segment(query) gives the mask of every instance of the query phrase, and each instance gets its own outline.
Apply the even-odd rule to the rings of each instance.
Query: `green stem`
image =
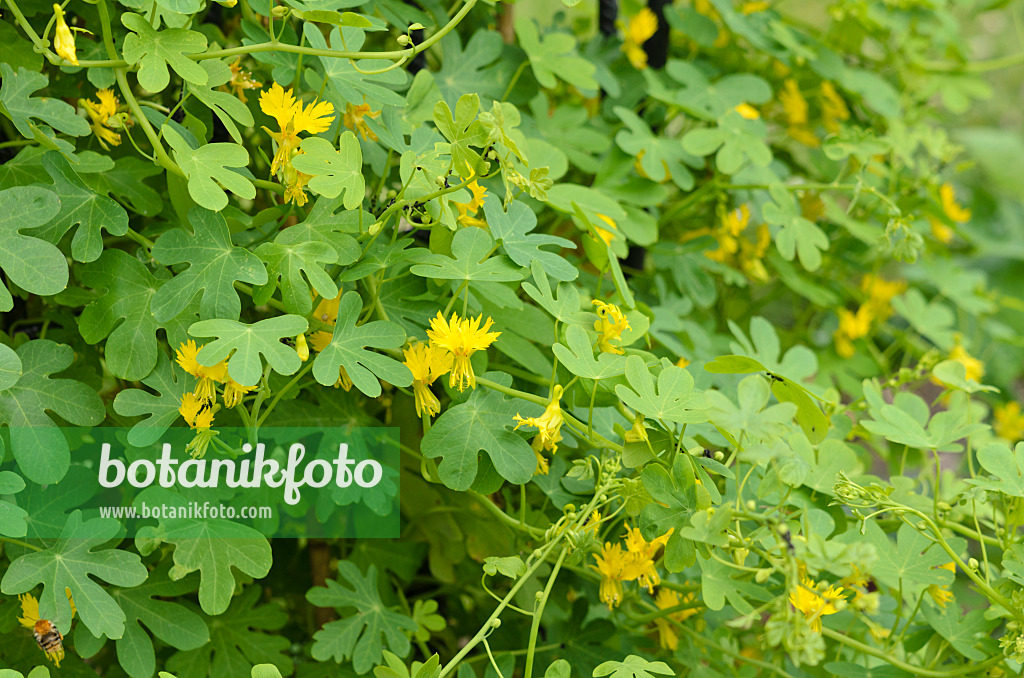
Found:
[[[5,542],[20,546],[36,551],[42,551],[42,548],[20,540],[12,538],[0,536],[0,542]]]
[[[944,678],[980,672],[1003,661],[1005,657],[1001,654],[989,658],[979,663],[973,662],[957,668],[945,671],[938,671],[915,666],[895,658],[887,652],[848,637],[824,626],[821,631],[822,635],[857,651],[883,660],[895,667],[906,671],[915,676],[922,676],[928,678]]]
[[[312,369],[314,361],[310,360],[282,389],[277,392],[266,409],[259,417],[255,424],[256,430],[260,428],[266,419],[276,406],[282,397],[306,374]]]
[[[524,678],[532,678],[532,673],[538,634],[543,611],[564,559],[568,552],[570,547],[563,547],[548,579],[547,583],[535,608],[530,633],[525,667]]]

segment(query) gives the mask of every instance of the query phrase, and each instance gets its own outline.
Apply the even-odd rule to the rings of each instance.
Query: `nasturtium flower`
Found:
[[[194,392],[187,392],[182,396],[179,411],[183,418],[190,427],[197,430],[202,430],[209,429],[213,422],[214,414],[214,409],[210,401],[199,397]]]
[[[1024,438],[1024,415],[1018,402],[1012,401],[994,407],[994,430],[996,435],[1012,443],[1018,442]]]
[[[807,146],[814,147],[819,146],[819,141],[808,126],[809,118],[809,109],[807,101],[801,92],[798,84],[794,78],[788,78],[784,81],[782,90],[779,94],[779,100],[782,105],[788,124],[787,132],[793,139]]]
[[[793,607],[804,614],[813,631],[820,632],[822,627],[821,617],[837,613],[840,609],[835,605],[840,601],[845,600],[842,587],[829,587],[822,593],[818,592],[816,583],[808,577],[804,577],[801,585],[789,593],[789,601]]]
[[[884,320],[892,314],[890,303],[893,298],[904,292],[907,288],[907,281],[899,280],[890,281],[872,274],[867,274],[862,279],[860,289],[868,296],[865,304],[871,308],[871,313],[876,320]]]
[[[626,557],[620,544],[613,544],[607,541],[603,547],[600,556],[593,555],[597,565],[590,566],[601,574],[600,591],[599,595],[601,601],[608,605],[610,610],[620,604],[624,595],[621,576]]]
[[[59,4],[54,4],[53,8],[55,16],[55,33],[53,42],[55,51],[60,57],[74,65],[78,65],[74,35],[71,29],[65,20],[65,15]]]
[[[589,531],[596,537],[598,533],[599,527],[602,517],[598,510],[594,510],[585,523],[582,529],[585,531]]]
[[[304,206],[308,202],[308,198],[305,192],[305,188],[309,181],[314,176],[305,174],[294,169],[294,167],[289,165],[283,168],[283,173],[285,188],[284,198],[286,202],[291,202],[300,207]],[[303,153],[300,149],[292,156],[293,158]]]
[[[461,392],[468,383],[470,388],[475,388],[476,380],[470,359],[476,351],[485,350],[500,336],[501,332],[488,332],[494,321],[489,317],[482,325],[482,315],[474,319],[468,318],[460,318],[454,312],[450,321],[446,321],[439,311],[437,316],[431,319],[427,334],[433,344],[449,351],[453,357],[453,366],[448,385],[453,388],[457,386]]]
[[[377,141],[378,137],[369,127],[365,121],[365,118],[377,119],[380,115],[381,111],[372,111],[370,105],[365,103],[354,106],[348,102],[343,118],[343,123],[345,127],[355,132],[358,132],[364,141]]]
[[[250,72],[241,68],[241,57],[238,57],[230,66],[231,74],[231,78],[225,85],[221,86],[222,90],[231,92],[243,103],[247,103],[246,90],[254,90],[263,88],[263,83],[254,80]]]
[[[216,397],[216,382],[223,381],[227,368],[227,361],[223,360],[213,366],[205,366],[200,364],[197,359],[197,355],[202,346],[197,347],[194,340],[190,340],[181,344],[176,352],[176,362],[188,373],[198,380],[194,392],[197,397],[204,400],[211,401]]]
[[[555,385],[552,390],[551,399],[544,412],[538,417],[523,418],[518,413],[514,418],[516,431],[521,426],[530,426],[538,429],[538,433],[533,440],[532,445],[538,464],[534,474],[546,475],[549,469],[547,459],[543,456],[542,451],[549,451],[553,454],[557,453],[557,443],[562,440],[560,432],[561,427],[564,422],[560,405],[563,389],[562,385]]]
[[[604,353],[624,354],[624,350],[620,347],[613,345],[611,341],[619,341],[623,332],[631,329],[627,319],[618,306],[594,299],[593,305],[597,306],[598,319],[593,326],[600,335],[598,341],[600,351]]]
[[[643,44],[657,32],[658,26],[657,16],[649,8],[644,7],[635,15],[631,17],[626,25],[623,44],[621,48],[634,68],[643,69],[647,67],[647,54],[643,48]]]
[[[118,99],[110,89],[101,89],[97,91],[97,101],[82,98],[80,102],[90,119],[93,132],[105,150],[110,146],[120,145],[121,141],[120,134],[112,129],[110,119],[117,115]]]
[[[466,203],[452,201],[459,214],[457,221],[464,226],[472,226],[482,228],[486,228],[486,223],[482,220],[476,217],[476,215],[483,205],[486,199],[486,188],[482,186],[475,180],[466,187],[472,192],[472,199]]]
[[[440,347],[418,342],[403,351],[405,358],[404,364],[408,367],[413,376],[413,386],[417,416],[436,416],[440,410],[440,402],[432,392],[430,386],[437,378],[447,373],[452,369],[453,361],[452,354]]]
[[[956,232],[949,226],[933,215],[928,215],[931,233],[940,243],[948,245],[953,241]]]
[[[230,409],[238,405],[246,394],[256,387],[245,386],[240,384],[234,380],[225,372],[225,374],[222,382],[224,387],[222,397],[223,402],[225,407]]]
[[[950,353],[949,359],[959,362],[965,367],[965,379],[970,380],[980,381],[985,373],[985,367],[983,362],[972,356],[968,352],[957,339],[954,347]]]
[[[330,102],[314,102],[304,107],[301,102],[296,100],[291,89],[285,91],[278,83],[273,83],[270,89],[263,91],[260,96],[260,107],[263,112],[276,120],[281,132],[274,132],[268,129],[263,128],[279,145],[272,162],[271,174],[275,174],[286,165],[290,166],[291,160],[300,143],[299,133],[317,134],[327,130],[334,119],[334,108]]]
[[[741,5],[740,10],[744,15],[748,15],[765,11],[770,8],[770,3],[763,0],[754,0],[746,2]]]
[[[644,540],[639,528],[632,528],[627,523],[626,528],[625,542],[627,550],[637,563],[642,563],[640,573],[637,578],[640,586],[647,588],[649,593],[653,593],[654,587],[660,584],[661,580],[654,564],[654,560],[658,550],[666,544],[675,529],[671,527],[667,532],[650,542]]]
[[[826,130],[836,134],[839,130],[839,123],[848,120],[850,116],[849,110],[845,102],[839,94],[832,83],[828,81],[824,81],[821,86],[821,96],[823,123]]]
[[[833,336],[837,353],[842,357],[847,358],[852,357],[856,352],[852,342],[867,335],[871,327],[872,318],[869,307],[863,305],[855,312],[844,308],[838,311],[839,322],[838,327]]]
[[[616,222],[611,218],[601,214],[595,215],[604,222],[609,228],[604,228],[600,226],[595,226],[598,235],[605,244],[610,246],[618,230]]]
[[[41,633],[50,628],[52,622],[40,619],[38,600],[30,593],[17,596],[21,606],[21,617],[17,618],[22,627]],[[60,668],[60,662],[65,658],[63,647],[44,652],[48,660],[54,663],[55,667]],[[72,618],[76,615],[77,609],[69,587],[64,590],[71,608]]]
[[[332,326],[336,324],[340,301],[343,292],[339,291],[338,295],[332,299],[321,299],[314,310],[313,316],[321,322]]]
[[[954,598],[949,585],[941,585],[931,584],[927,590],[929,594],[940,607],[944,607]],[[951,562],[941,565],[935,567],[947,570],[955,574],[956,570],[955,562]]]
[[[948,218],[954,222],[961,224],[969,221],[972,215],[971,210],[965,208],[958,204],[956,200],[955,191],[952,185],[948,183],[944,183],[940,188],[940,199],[943,211]]]
[[[678,636],[670,620],[677,622],[682,622],[698,613],[699,609],[695,607],[677,611],[656,619],[655,623],[659,634],[659,645],[664,649],[675,651],[678,647]],[[655,598],[655,603],[659,609],[663,610],[675,608],[682,604],[689,604],[695,602],[696,598],[694,592],[688,592],[681,598],[676,591],[665,588],[660,588]]]
[[[742,103],[734,107],[734,110],[743,118],[749,120],[756,120],[760,118],[760,112],[754,107],[746,103]]]

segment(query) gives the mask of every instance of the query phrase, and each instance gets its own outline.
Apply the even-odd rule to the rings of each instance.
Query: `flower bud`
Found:
[[[968,565],[970,569],[974,570],[978,570],[980,566],[979,562],[975,558],[971,557],[968,561]]]
[[[289,7],[285,6],[275,6],[271,11],[272,16],[279,18],[283,18],[289,15],[291,11]]]
[[[410,45],[412,42],[411,38],[407,35],[400,35],[397,39],[398,44],[405,46]]]
[[[759,569],[755,575],[755,583],[763,583],[768,580],[772,573],[772,570],[769,568],[763,568]]]

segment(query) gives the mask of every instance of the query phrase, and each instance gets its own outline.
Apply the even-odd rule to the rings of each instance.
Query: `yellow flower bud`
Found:
[[[303,362],[307,361],[309,357],[309,350],[306,339],[304,334],[301,334],[296,337],[296,351],[298,355]]]
[[[57,54],[65,60],[75,65],[78,65],[75,43],[73,33],[64,18],[64,13],[59,4],[53,4],[56,21],[56,27],[54,39],[54,48]]]

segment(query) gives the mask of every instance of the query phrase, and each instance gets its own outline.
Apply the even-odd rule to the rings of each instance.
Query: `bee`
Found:
[[[64,657],[63,636],[52,622],[44,619],[37,620],[33,627],[33,635],[40,649],[48,655],[55,657],[58,662]]]

